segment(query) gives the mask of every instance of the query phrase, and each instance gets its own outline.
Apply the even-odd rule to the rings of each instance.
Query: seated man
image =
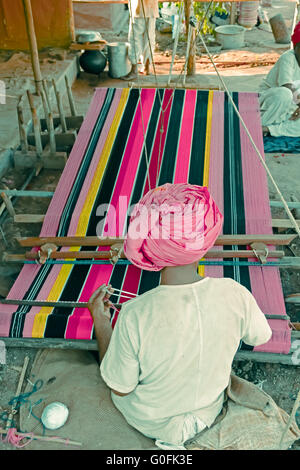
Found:
[[[294,48],[283,53],[263,81],[260,87],[260,94],[259,98],[263,131],[264,135],[281,136],[300,137],[300,61],[300,21],[296,26],[292,38]]]
[[[165,449],[183,449],[184,442],[211,425],[222,409],[225,390],[229,383],[233,359],[242,340],[249,345],[255,346],[266,343],[271,337],[271,330],[264,315],[250,292],[240,284],[229,278],[202,278],[197,271],[198,262],[213,245],[221,231],[223,218],[207,188],[188,184],[166,184],[148,192],[136,206],[132,215],[124,245],[124,251],[128,259],[139,268],[152,271],[161,271],[160,285],[124,304],[113,331],[109,319],[109,296],[105,286],[101,286],[92,296],[89,302],[89,308],[93,318],[100,356],[102,377],[112,391],[112,400],[129,424],[148,437],[155,439],[158,447]]]

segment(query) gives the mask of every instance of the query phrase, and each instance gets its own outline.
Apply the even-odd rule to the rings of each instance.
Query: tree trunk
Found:
[[[191,37],[191,42],[188,54],[187,73],[187,75],[194,75],[195,73],[195,43],[194,45],[195,39],[195,31],[193,31]],[[191,15],[192,8],[192,0],[186,0],[184,1],[185,7],[185,14],[186,34],[186,38],[188,38],[188,32],[190,27],[189,23],[189,19]]]

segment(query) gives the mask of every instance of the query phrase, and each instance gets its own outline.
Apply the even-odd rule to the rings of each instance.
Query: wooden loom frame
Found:
[[[0,339],[7,347],[26,347],[33,348],[70,349],[89,350],[94,351],[98,350],[97,340],[88,340],[40,338],[17,338],[1,337]],[[122,244],[124,240],[120,238],[108,238],[102,239],[98,237],[27,237],[18,239],[20,245],[24,247],[42,247],[52,243],[58,246],[111,246],[112,250],[116,244]],[[267,243],[279,246],[288,245],[293,241],[296,235],[292,234],[288,235],[250,235],[222,235],[216,241],[215,246],[225,245],[240,244],[250,245],[254,243]],[[297,353],[291,348],[289,354],[284,354],[239,350],[234,357],[235,361],[251,360],[257,362],[278,363],[288,365],[300,365],[295,357]],[[291,333],[292,346],[294,341],[300,339],[300,324],[295,323],[295,329]],[[215,251],[211,257],[218,257],[222,258],[222,252]],[[279,315],[266,315],[267,318],[284,319]],[[255,257],[255,254],[248,249],[247,258],[250,252]],[[262,263],[259,253],[255,253]],[[72,257],[71,253],[68,251],[68,258]],[[26,254],[22,260],[26,261]],[[300,268],[299,259],[297,259],[298,265]],[[111,258],[107,254],[106,259]],[[21,255],[10,255],[17,257]],[[91,251],[86,253],[96,253]],[[269,252],[271,257],[273,252]]]
[[[72,349],[97,350],[97,344],[96,340],[70,340],[63,338],[51,339],[53,338],[19,338],[1,337],[0,340],[8,346],[15,347],[51,348]],[[297,235],[228,235],[220,237],[220,240],[215,245],[231,245],[235,242],[239,245],[250,245],[250,242],[274,245],[288,245]],[[293,365],[297,365],[293,359],[294,354],[291,349],[289,354],[268,353],[242,350],[237,352],[234,360],[252,360],[260,362],[272,362]],[[87,237],[82,237],[81,240],[70,237],[55,237],[18,239],[22,246],[41,246],[46,243],[56,243],[62,246],[93,246],[97,245],[95,237],[87,244]],[[21,220],[19,220],[16,213],[11,214],[16,222],[42,222],[44,215],[22,214]],[[290,267],[300,267],[300,258],[287,257],[283,257],[284,252],[276,251],[276,256],[282,258],[282,261],[287,261],[291,262]],[[31,257],[27,254],[20,257],[20,255],[8,255],[6,261],[17,262],[24,262]],[[18,196],[18,192],[2,191],[1,195],[8,210],[9,210],[8,198],[2,196]],[[243,257],[248,258],[255,258],[255,253],[244,249]],[[292,343],[295,339],[300,338],[300,331],[292,331]],[[39,192],[36,196],[41,197],[51,197],[50,193]],[[215,251],[211,257],[221,258],[223,253]],[[230,252],[230,258],[236,257],[239,252]],[[290,226],[290,220],[283,221],[282,227],[286,223]],[[68,258],[71,258],[75,253],[68,252]],[[28,196],[34,196],[32,190]],[[24,191],[20,195],[20,197],[25,196]],[[51,253],[50,258],[54,258],[53,253]],[[275,252],[270,252],[270,257]],[[264,255],[261,251],[258,255]],[[112,242],[122,241],[119,239]],[[279,314],[278,319],[282,320]]]

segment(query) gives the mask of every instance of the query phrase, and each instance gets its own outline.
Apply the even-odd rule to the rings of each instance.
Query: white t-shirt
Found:
[[[260,92],[274,87],[280,87],[287,84],[291,84],[296,81],[300,80],[300,68],[295,55],[294,50],[291,49],[283,53],[264,79],[263,80],[260,86]]]
[[[114,329],[109,346],[100,366],[102,377],[110,388],[123,393],[132,392],[122,397],[112,393],[113,402],[130,424],[148,437],[177,445],[182,444],[185,421],[191,412],[209,427],[222,409],[223,393],[229,382],[233,359],[241,339],[246,343],[254,346],[266,343],[270,338],[272,333],[267,321],[250,292],[238,283],[228,278],[206,278],[194,283],[182,285],[161,285],[124,304]]]

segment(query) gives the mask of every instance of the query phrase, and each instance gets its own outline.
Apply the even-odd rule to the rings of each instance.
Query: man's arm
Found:
[[[106,291],[112,286],[107,286],[104,284],[93,293],[88,303],[88,307],[94,322],[94,326],[95,334],[98,346],[99,356],[100,364],[108,348],[110,341],[112,333],[112,327],[110,321],[110,314],[109,310],[110,306],[110,300],[109,302],[110,294]],[[125,396],[129,393],[122,393],[112,389],[112,392],[119,396]]]

